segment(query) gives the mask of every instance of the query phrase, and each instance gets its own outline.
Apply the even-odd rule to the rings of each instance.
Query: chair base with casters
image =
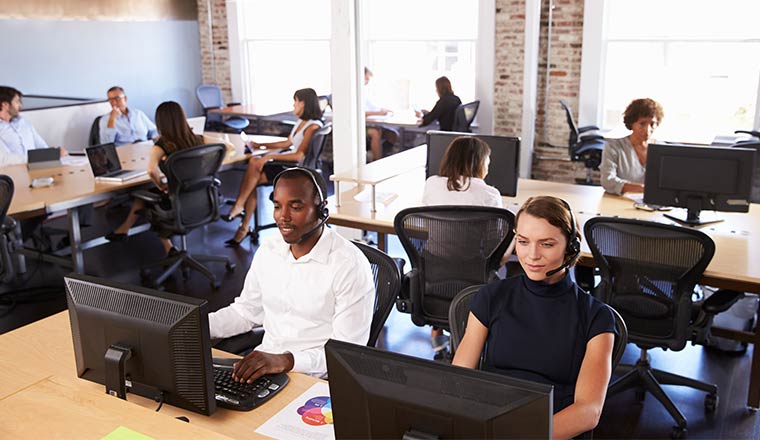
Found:
[[[593,177],[593,171],[598,170],[601,163],[602,155],[605,144],[604,138],[599,137],[586,140],[580,139],[580,145],[575,148],[571,148],[571,161],[578,161],[583,162],[586,169],[586,174],[585,178],[576,178],[576,183],[585,185],[594,186]]]
[[[191,269],[198,271],[209,280],[213,288],[217,289],[221,286],[221,282],[217,278],[202,262],[215,262],[224,263],[225,267],[228,272],[233,272],[236,266],[228,258],[224,257],[195,254],[190,254],[187,250],[186,236],[181,236],[180,240],[181,244],[177,252],[168,256],[162,260],[147,266],[143,266],[140,270],[140,276],[143,283],[155,288],[160,288],[167,278],[181,269],[184,280],[189,278]],[[155,266],[163,265],[166,269],[156,278],[150,278],[149,268]]]

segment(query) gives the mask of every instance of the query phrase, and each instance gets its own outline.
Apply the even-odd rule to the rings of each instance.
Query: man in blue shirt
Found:
[[[108,100],[112,107],[111,113],[100,117],[99,126],[99,131],[100,143],[108,143],[113,142],[118,146],[153,139],[157,133],[156,125],[141,111],[137,109],[131,109],[127,107],[127,97],[125,94],[124,89],[118,86],[114,86],[109,89],[107,93]]]
[[[22,93],[14,88],[0,85],[0,167],[8,165],[27,163],[27,150],[42,148],[48,148],[47,144],[37,132],[32,125],[19,115],[22,105],[21,101]]]

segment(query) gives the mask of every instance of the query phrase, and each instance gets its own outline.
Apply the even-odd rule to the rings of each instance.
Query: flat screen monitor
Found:
[[[670,144],[650,144],[647,150],[647,159],[644,194],[644,203],[686,208],[685,216],[666,214],[666,216],[683,224],[697,225],[721,221],[718,219],[700,219],[700,211],[748,212],[749,208],[753,171],[756,153],[754,149],[697,146]]]
[[[337,439],[372,438],[480,438],[552,438],[553,387],[500,375],[407,356],[330,339],[325,347],[335,434]]]
[[[447,147],[455,139],[460,136],[475,137],[484,141],[488,144],[491,150],[489,171],[485,179],[486,183],[498,189],[502,195],[512,197],[516,195],[519,170],[520,139],[516,137],[485,135],[480,135],[469,133],[434,131],[427,131],[427,151],[426,178],[438,174],[441,162]]]
[[[216,408],[206,301],[113,282],[93,277],[73,274],[64,277],[78,377],[106,385],[106,393],[126,399],[126,391],[205,415],[210,415]]]

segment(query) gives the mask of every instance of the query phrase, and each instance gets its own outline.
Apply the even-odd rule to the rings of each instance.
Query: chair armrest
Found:
[[[589,134],[580,135],[578,139],[579,142],[586,142],[600,140],[604,140],[604,139],[603,135],[591,133]]]
[[[733,133],[738,134],[742,134],[740,133],[748,134],[754,137],[760,137],[760,131],[748,130],[737,130]]]
[[[417,278],[418,270],[413,269],[402,277],[402,285],[397,299],[396,300],[396,307],[398,311],[405,313],[411,313],[412,309],[411,292],[414,287],[411,286],[417,286]]]
[[[3,220],[1,227],[3,232],[10,232],[14,230],[16,226],[16,221],[13,217],[9,216],[6,216]]]
[[[599,130],[600,128],[596,126],[593,125],[589,126],[579,127],[578,130],[579,133],[583,133],[589,131],[595,130]]]
[[[138,190],[131,193],[131,196],[149,203],[154,204],[159,203],[162,199],[161,195],[154,192],[143,190]]]
[[[297,121],[291,120],[282,120],[278,122],[282,125],[284,125],[291,126],[291,127],[296,125]]]
[[[717,314],[725,311],[740,299],[744,297],[744,293],[735,291],[720,289],[704,301],[701,308],[708,314]]]
[[[229,107],[238,105],[242,105],[242,103],[240,102],[229,102],[231,103],[227,103],[226,106]]]

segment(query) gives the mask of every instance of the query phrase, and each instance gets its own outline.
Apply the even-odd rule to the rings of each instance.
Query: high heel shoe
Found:
[[[249,236],[250,232],[250,228],[238,228],[234,236],[230,239],[224,242],[226,247],[239,247],[244,240]],[[242,230],[244,233],[240,239],[236,240]]]
[[[241,211],[241,212],[233,216],[228,213],[220,216],[223,221],[227,222],[231,222],[235,220],[236,218],[241,217],[241,219],[244,215],[244,211]]]
[[[128,240],[128,234],[124,233],[120,233],[112,232],[110,233],[105,235],[105,239],[111,242],[124,242]]]

